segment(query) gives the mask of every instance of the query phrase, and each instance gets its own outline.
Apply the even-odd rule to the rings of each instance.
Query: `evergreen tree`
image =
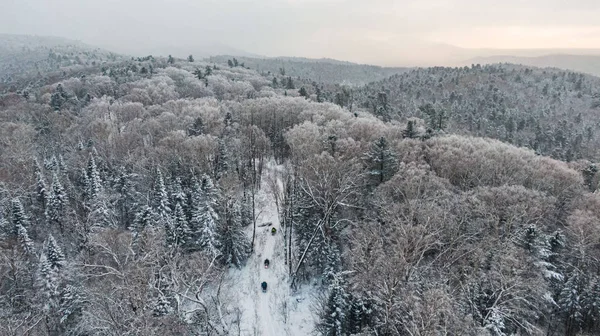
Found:
[[[16,228],[17,232],[17,238],[22,249],[29,255],[33,255],[34,253],[34,246],[33,242],[30,238],[26,228],[22,225],[21,224],[17,224]]]
[[[192,125],[187,129],[188,136],[196,136],[204,134],[204,124],[201,117],[197,117]]]
[[[201,69],[197,68],[193,73],[196,77],[197,79],[202,80],[204,77]]]
[[[365,154],[364,159],[368,170],[368,174],[375,178],[376,184],[380,184],[392,177],[396,171],[397,165],[396,156],[389,147],[387,140],[381,136],[371,147],[371,150]]]
[[[273,77],[272,82],[272,86],[273,88],[277,88],[279,85],[278,81],[276,77]]]
[[[193,55],[189,55],[187,59],[189,63],[190,62],[194,62],[194,60]]]
[[[36,164],[36,198],[40,208],[43,211],[45,211],[47,204],[49,196],[48,188],[45,181],[44,177],[41,171]]]
[[[173,222],[173,224],[169,231],[167,231],[167,243],[172,246],[179,246],[185,244],[191,240],[191,234],[190,230],[188,226],[187,219],[180,203],[177,201],[175,208]]]
[[[59,305],[60,322],[63,330],[74,330],[80,319],[86,302],[85,298],[82,294],[81,290],[78,288],[69,284],[64,287],[61,291]]]
[[[64,231],[65,217],[65,210],[67,198],[65,191],[60,182],[58,175],[54,173],[52,185],[52,192],[51,192],[46,216],[50,224],[57,225],[61,233]]]
[[[21,226],[25,228],[30,228],[30,223],[29,218],[26,214],[23,206],[21,202],[17,197],[12,200],[12,218],[13,230],[12,228],[11,233],[14,237],[18,236],[18,227]]]
[[[154,185],[153,198],[153,206],[158,216],[163,219],[170,217],[171,210],[170,205],[169,199],[162,173],[157,167],[156,178]]]
[[[237,67],[239,64],[237,59],[235,58],[233,58],[233,63],[234,67]]]
[[[440,109],[436,110],[432,104],[428,103],[419,107],[420,111],[427,116],[429,126],[432,130],[437,131],[443,131],[446,127],[447,117],[446,113],[444,109]]]
[[[205,75],[204,79],[205,78],[212,75],[213,70],[210,66],[206,66],[205,71]]]
[[[404,138],[406,138],[413,139],[417,137],[417,132],[415,128],[415,123],[412,119],[407,122],[407,126],[405,130],[403,130],[402,134]]]
[[[600,279],[596,276],[591,283],[587,290],[582,293],[581,304],[583,309],[585,322],[587,323],[589,327],[593,327],[597,326],[600,321]]]
[[[321,313],[321,317],[319,322],[317,328],[321,335],[328,336],[342,336],[347,334],[347,330],[345,321],[348,308],[347,295],[337,276],[334,276],[329,288],[329,293],[324,311]]]
[[[136,209],[139,196],[132,181],[133,175],[127,172],[125,168],[121,167],[115,187],[119,195],[116,203],[116,207],[118,212],[121,225],[126,228],[130,227],[133,223],[135,215],[134,209]]]
[[[228,62],[227,62],[229,67],[232,68],[234,66],[232,60],[228,60]]]
[[[94,200],[99,196],[102,191],[102,182],[98,168],[96,162],[93,152],[89,157],[87,169],[87,183],[88,183],[86,192],[89,200]]]
[[[580,282],[579,275],[575,272],[573,272],[564,285],[560,293],[557,301],[560,311],[563,315],[565,320],[565,332],[567,336],[574,335],[580,328],[582,320],[582,309],[580,299]]]
[[[237,267],[241,267],[248,257],[251,248],[249,239],[242,226],[241,211],[241,207],[238,202],[230,201],[226,208],[224,223],[220,228],[221,246],[222,255],[225,263],[234,265]]]
[[[216,172],[215,172],[217,179],[221,178],[222,176],[226,175],[229,169],[229,152],[228,148],[225,144],[225,141],[221,138],[218,143],[218,148],[219,152],[217,158],[216,156],[216,161],[215,166]]]
[[[183,190],[181,179],[180,177],[176,177],[172,184],[171,189],[172,204],[179,204],[183,208],[184,212],[186,207],[185,205],[187,202],[187,196],[185,192]]]
[[[301,87],[299,91],[299,95],[308,99],[308,93],[304,87]]]
[[[168,58],[167,63],[170,64],[174,64],[175,60],[174,59],[171,55],[168,55]]]
[[[48,261],[50,265],[53,269],[62,269],[65,265],[65,257],[60,247],[56,241],[52,234],[50,234],[47,241],[47,245],[46,256]]]
[[[289,90],[294,90],[295,88],[294,82],[293,82],[292,78],[288,76],[287,79],[286,86],[285,88]]]
[[[219,217],[216,210],[218,205],[218,191],[214,186],[209,176],[204,175],[202,179],[203,207],[198,223],[200,233],[198,242],[201,247],[210,253],[215,257],[221,255],[220,249],[221,247],[220,239],[218,229]]]

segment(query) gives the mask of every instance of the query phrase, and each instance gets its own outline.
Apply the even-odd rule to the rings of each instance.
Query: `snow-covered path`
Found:
[[[291,292],[289,284],[289,278],[285,263],[283,234],[280,229],[279,217],[275,198],[269,186],[269,180],[276,175],[278,187],[281,187],[280,167],[269,164],[263,176],[263,186],[257,194],[257,207],[258,217],[254,252],[248,260],[246,265],[240,269],[231,269],[227,275],[225,281],[231,303],[230,308],[239,308],[241,312],[240,325],[240,335],[247,336],[281,336],[288,335],[292,336],[309,335],[314,325],[313,316],[311,312],[313,297]],[[260,285],[265,280],[268,285],[267,292],[263,293]],[[271,261],[268,269],[264,269],[264,261],[267,257]],[[273,236],[270,231],[273,226],[277,229],[277,233]],[[259,226],[267,222],[272,222],[272,226]],[[252,227],[248,227],[248,235],[252,237]]]

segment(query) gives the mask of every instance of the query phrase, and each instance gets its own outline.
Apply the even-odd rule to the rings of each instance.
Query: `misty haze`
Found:
[[[184,335],[195,336],[555,336],[600,336],[600,1],[351,0],[105,0],[0,0],[0,336]]]

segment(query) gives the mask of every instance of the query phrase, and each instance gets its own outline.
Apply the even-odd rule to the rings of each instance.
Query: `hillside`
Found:
[[[407,68],[389,68],[370,65],[358,64],[328,59],[312,59],[291,57],[261,58],[236,57],[238,62],[266,76],[270,75],[276,75],[291,76],[294,80],[298,79],[309,83],[313,82],[328,84],[338,84],[354,86],[361,85],[374,81],[380,80],[395,74],[405,72]],[[234,56],[218,56],[207,59],[211,62],[225,63]]]
[[[510,65],[488,65],[459,68],[439,68],[417,69],[369,84],[354,92],[354,103],[385,119],[405,120],[411,117],[421,118],[435,129],[442,129],[447,132],[495,138],[510,143],[531,148],[542,154],[569,161],[580,158],[599,159],[600,137],[598,132],[600,113],[600,78],[572,72]],[[432,124],[437,117],[437,126]]]
[[[557,68],[574,71],[600,76],[600,55],[575,55],[553,54],[551,55],[547,55],[534,57],[512,56],[498,56],[480,57],[465,61],[463,65],[480,64],[511,63],[524,65],[528,66]]]
[[[42,81],[48,77],[73,72],[123,59],[120,55],[87,45],[80,42],[56,37],[0,34],[0,93],[12,86],[20,86],[35,85],[37,81]]]

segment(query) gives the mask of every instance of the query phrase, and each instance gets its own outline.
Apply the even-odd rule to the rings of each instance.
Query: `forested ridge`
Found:
[[[417,69],[362,88],[336,92],[339,86],[315,86],[282,73],[262,75],[233,61],[223,63],[147,56],[91,66],[75,77],[17,87],[0,98],[0,335],[245,335],[252,331],[241,329],[235,303],[221,294],[222,277],[232,268],[242,268],[253,251],[253,229],[261,209],[255,198],[258,191],[271,190],[273,181],[261,179],[269,161],[282,165],[282,193],[275,195],[284,239],[283,253],[292,289],[308,288],[321,296],[315,332],[322,335],[590,335],[600,333],[600,199],[596,164],[598,78],[571,73],[503,65],[453,69]]]

